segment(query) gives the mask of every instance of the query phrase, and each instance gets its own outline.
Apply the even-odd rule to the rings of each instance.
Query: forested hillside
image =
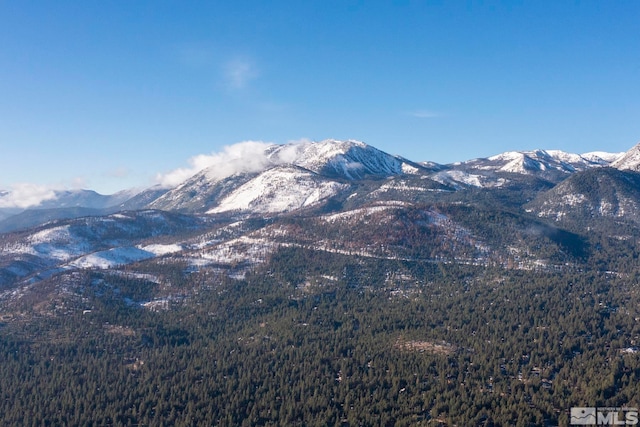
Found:
[[[402,261],[384,261],[288,248],[276,253],[265,267],[241,280],[195,273],[185,276],[169,267],[147,267],[147,273],[170,279],[174,289],[200,289],[183,301],[171,300],[150,310],[129,302],[146,298],[156,284],[143,278],[105,272],[88,272],[77,280],[92,285],[76,289],[86,310],[76,310],[60,301],[39,309],[26,304],[19,313],[4,317],[0,332],[2,347],[0,414],[5,425],[554,425],[568,425],[568,408],[588,404],[613,407],[639,405],[640,360],[636,347],[640,338],[638,275],[600,272],[554,273]]]

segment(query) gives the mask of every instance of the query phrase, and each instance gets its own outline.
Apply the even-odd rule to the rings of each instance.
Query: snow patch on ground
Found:
[[[156,256],[160,256],[168,254],[175,253],[179,252],[183,250],[182,246],[178,244],[169,244],[165,245],[161,244],[150,244],[152,245],[140,246],[137,247]]]
[[[382,193],[386,193],[391,191],[410,192],[426,192],[439,191],[433,189],[419,186],[411,185],[407,184],[407,182],[403,180],[397,181],[393,180],[389,182],[382,185],[377,189],[371,192],[369,196],[372,197],[376,197]]]
[[[169,309],[170,307],[169,303],[170,303],[169,299],[165,298],[161,299],[158,299],[142,303],[141,302],[141,306],[151,311],[165,311]]]
[[[491,177],[466,172],[458,170],[451,170],[437,173],[432,179],[442,184],[447,185],[459,186],[459,184],[481,188],[490,188],[503,186],[509,182],[507,179],[501,177],[497,178],[489,178]]]
[[[54,227],[37,232],[33,233],[28,239],[30,243],[35,244],[46,243],[54,241],[69,241],[71,237],[68,224],[64,226]]]
[[[320,218],[326,222],[333,223],[337,221],[350,220],[359,218],[363,218],[377,212],[380,212],[392,209],[396,209],[398,207],[392,205],[388,206],[375,206],[363,208],[360,208],[344,212],[329,215],[325,215]]]
[[[95,268],[106,269],[155,257],[155,254],[151,252],[135,247],[121,247],[93,253],[83,256],[69,263],[68,266],[79,268]]]
[[[419,172],[421,171],[417,168],[408,164],[403,162],[401,166],[402,172],[406,174],[411,174],[413,175],[421,173]]]
[[[196,253],[192,253],[191,264],[195,266],[201,266],[209,264],[213,264],[236,265],[242,263],[255,264],[264,262],[269,254],[270,254],[281,244],[264,239],[260,239],[244,236],[239,238],[230,240]]]
[[[567,194],[562,197],[562,202],[567,205],[572,206],[576,206],[585,202],[587,197],[583,194]]]

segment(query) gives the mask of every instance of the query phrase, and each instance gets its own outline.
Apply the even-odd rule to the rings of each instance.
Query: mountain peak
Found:
[[[525,174],[547,172],[560,172],[564,174],[571,173],[593,167],[606,165],[609,162],[602,156],[596,156],[595,153],[589,156],[570,153],[559,150],[547,150],[538,149],[530,151],[510,151],[484,159],[478,159],[467,163],[473,166],[483,169],[489,168],[498,171]]]
[[[396,157],[375,148],[361,141],[351,140],[342,141],[330,139],[317,142],[305,142],[280,146],[270,153],[281,161],[287,161],[292,164],[312,171],[322,175],[337,176],[349,179],[360,179],[366,176],[388,176],[402,173],[402,161]]]
[[[229,156],[229,161],[206,168],[163,195],[150,205],[154,208],[209,212],[216,212],[253,209],[257,212],[279,212],[310,205],[312,201],[325,199],[343,187],[343,182],[371,178],[383,178],[404,174],[416,174],[425,170],[421,166],[381,151],[360,141],[329,139],[317,142],[306,141],[281,145],[272,144],[244,145],[233,151],[234,156]],[[303,200],[284,192],[298,191],[308,196]],[[273,188],[269,181],[287,187],[282,189]],[[279,197],[283,202],[276,202]]]

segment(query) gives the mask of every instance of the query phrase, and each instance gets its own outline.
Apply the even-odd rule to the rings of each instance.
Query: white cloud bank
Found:
[[[216,153],[196,155],[188,160],[190,167],[176,169],[166,174],[161,174],[157,176],[156,181],[161,185],[165,187],[174,187],[201,171],[208,168],[211,175],[220,179],[236,173],[260,171],[269,165],[270,161],[265,151],[274,144],[259,141],[245,141],[233,145],[225,146],[221,152]]]
[[[188,159],[189,167],[176,169],[165,174],[158,174],[155,181],[163,187],[174,187],[203,170],[207,168],[207,175],[213,179],[222,179],[237,173],[246,173],[259,172],[273,166],[294,162],[300,153],[310,141],[306,139],[292,141],[285,145],[281,145],[260,141],[245,141],[224,147],[220,152],[208,154],[201,154]]]
[[[18,183],[12,185],[8,190],[0,193],[0,208],[18,208],[25,209],[31,207],[37,206],[44,201],[57,198],[55,189],[51,187],[28,183]]]

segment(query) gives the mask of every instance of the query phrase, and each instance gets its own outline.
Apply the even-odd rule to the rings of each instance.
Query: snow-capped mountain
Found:
[[[367,179],[376,179],[405,174],[425,174],[430,171],[420,165],[386,153],[359,141],[346,141],[326,140],[319,142],[309,142],[281,145],[270,145],[251,159],[251,168],[239,163],[237,168],[228,168],[224,174],[215,166],[203,170],[152,202],[148,207],[156,209],[169,209],[189,212],[218,213],[226,211],[245,210],[262,213],[288,211],[308,206],[320,200],[325,199],[348,187],[345,183]]]
[[[556,151],[513,152],[453,165],[415,164],[351,140],[283,145],[253,144],[245,165],[241,156],[196,173],[172,189],[152,188],[106,210],[81,207],[81,194],[63,208],[31,209],[11,218],[50,221],[0,234],[0,339],[4,344],[3,372],[12,381],[3,390],[7,407],[15,401],[9,394],[27,378],[29,388],[60,395],[68,403],[89,389],[85,408],[105,407],[102,423],[152,424],[158,420],[180,421],[203,415],[203,424],[234,423],[275,424],[282,413],[289,424],[302,420],[277,388],[304,365],[327,381],[319,385],[337,397],[334,403],[313,396],[311,412],[325,418],[324,406],[345,407],[330,419],[356,420],[359,413],[340,403],[357,386],[366,405],[373,386],[385,400],[401,400],[385,419],[401,424],[452,418],[442,408],[452,386],[480,397],[480,406],[493,394],[504,403],[497,415],[532,409],[521,419],[559,424],[568,417],[561,400],[540,400],[538,396],[565,396],[578,372],[587,375],[601,366],[603,387],[581,391],[599,396],[613,391],[608,364],[622,376],[621,400],[611,394],[603,404],[618,405],[635,392],[640,304],[637,273],[640,250],[640,172],[635,171],[636,147],[619,160],[616,154],[596,153],[573,155]],[[246,389],[226,415],[206,411],[215,396],[222,407],[230,401],[219,392],[245,382]],[[269,388],[261,387],[249,415],[245,399],[260,381],[286,366]],[[468,420],[457,425],[500,424],[488,410],[476,415],[471,405]],[[201,385],[197,395],[162,397],[171,385]],[[114,405],[118,393],[138,384],[137,401]],[[73,424],[62,409],[39,397],[62,424]],[[103,400],[94,400],[100,386],[111,391]],[[295,385],[295,396],[304,395],[307,385]],[[109,409],[118,405],[132,410],[120,414]],[[16,410],[11,425],[19,424],[22,411]],[[55,219],[63,211],[76,218]],[[95,195],[85,194],[87,202],[96,203]],[[66,388],[67,376],[79,380]],[[440,383],[445,399],[437,402]],[[106,371],[117,372],[117,377],[104,377]],[[146,204],[162,209],[134,208]]]
[[[325,176],[338,177],[349,179],[361,179],[367,177],[384,177],[406,173],[417,173],[421,167],[406,160],[383,152],[362,142],[351,140],[346,141],[327,140],[319,142],[309,142],[276,146],[269,154],[269,158],[276,158],[280,160],[288,160],[290,164],[304,168]]]
[[[480,265],[548,265],[550,253],[564,263],[572,253],[584,253],[581,230],[596,219],[640,225],[640,175],[632,167],[640,148],[636,147],[623,155],[596,152],[579,155],[553,150],[513,152],[451,165],[420,164],[382,152],[361,142],[331,140],[282,145],[254,145],[249,159],[238,158],[223,166],[205,168],[170,190],[157,187],[140,192],[123,193],[109,197],[88,191],[62,194],[46,203],[51,209],[33,209],[0,221],[0,227],[15,219],[11,233],[0,234],[0,286],[26,286],[48,276],[79,269],[112,268],[139,262],[153,263],[156,257],[170,258],[188,270],[212,269],[241,274],[248,268],[265,261],[281,247],[302,247],[326,252],[394,260],[426,260],[430,262],[462,262]],[[546,230],[541,234],[531,235],[531,230]],[[60,219],[62,214],[76,218]],[[558,224],[570,231],[558,230]]]
[[[1,222],[25,210],[10,206],[11,192],[0,193],[0,223],[0,230],[11,230],[26,226],[37,225],[39,216],[48,220],[101,213],[82,209],[107,210],[103,213],[126,209],[132,210],[144,208],[205,213],[241,209],[259,212],[281,211],[282,206],[268,196],[287,199],[291,201],[301,199],[299,205],[292,204],[285,207],[287,211],[309,205],[310,201],[296,194],[319,191],[323,198],[333,194],[349,182],[403,176],[415,176],[435,181],[452,188],[493,188],[507,186],[518,176],[537,177],[555,183],[562,181],[572,174],[591,168],[611,165],[620,169],[640,168],[640,148],[636,146],[627,153],[614,153],[596,152],[581,154],[573,154],[555,150],[514,151],[449,165],[441,165],[431,162],[418,163],[386,153],[359,141],[324,140],[319,142],[303,142],[280,145],[258,145],[258,152],[252,152],[251,157],[234,159],[222,168],[218,165],[202,170],[173,188],[152,187],[146,190],[127,190],[107,196],[88,190],[56,191],[30,209],[46,209],[50,210],[26,214],[24,219],[16,218],[3,226]],[[265,189],[265,183],[274,180],[284,183],[293,178],[290,168],[276,169],[280,166],[289,166],[312,172],[303,180],[309,188],[299,185],[287,185],[275,192],[266,192],[246,203],[241,203],[251,191],[256,194]],[[283,171],[284,175],[278,178],[277,170]],[[262,173],[267,173],[266,177],[258,178]],[[258,198],[265,206],[258,206]],[[293,193],[285,196],[286,189]],[[328,180],[335,183],[327,186]]]
[[[484,188],[500,187],[508,184],[514,179],[514,175],[540,178],[556,183],[565,179],[571,174],[596,167],[607,166],[621,155],[620,153],[593,152],[582,154],[574,154],[556,150],[538,150],[529,151],[510,151],[486,158],[479,158],[447,166],[444,170],[435,173],[433,178],[442,183],[459,186],[470,186]]]
[[[595,167],[605,166],[610,162],[592,153],[586,156],[564,152],[559,150],[534,150],[532,151],[515,151],[507,152],[484,159],[477,159],[465,162],[466,167],[479,171],[489,171],[531,175],[539,174],[546,175],[550,175],[555,172],[559,172],[565,175]]]

